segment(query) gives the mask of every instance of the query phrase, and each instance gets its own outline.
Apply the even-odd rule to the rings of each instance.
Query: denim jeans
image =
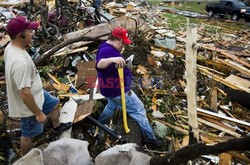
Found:
[[[126,106],[127,114],[138,123],[140,127],[145,140],[156,139],[152,129],[150,125],[146,115],[146,111],[142,102],[141,101],[131,89],[131,94],[130,96],[128,91],[125,96],[126,98]],[[105,124],[109,121],[113,114],[115,110],[120,109],[122,109],[121,96],[118,96],[114,98],[108,98],[107,96],[108,103],[105,108],[98,120],[100,123]]]
[[[31,116],[29,117],[25,117],[21,118],[20,122],[21,130],[21,135],[24,137],[34,137],[42,133],[43,131],[43,125],[42,123],[38,123],[35,116]],[[59,99],[51,95],[51,94],[44,90],[44,101],[42,110],[45,115],[48,115],[55,107],[58,104],[59,100]]]

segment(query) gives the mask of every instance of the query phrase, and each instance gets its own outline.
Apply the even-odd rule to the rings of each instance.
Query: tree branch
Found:
[[[107,33],[103,34],[99,36],[92,38],[94,37],[81,36],[77,38],[71,39],[61,43],[62,44],[59,44],[54,47],[42,55],[39,59],[35,60],[35,64],[37,65],[41,65],[40,64],[47,59],[57,51],[62,48],[70,44],[81,41],[94,41],[96,42],[101,41],[101,37],[109,35],[111,33]]]
[[[217,154],[229,151],[246,151],[250,150],[250,136],[245,136],[247,137],[233,139],[226,142],[219,143],[215,145],[211,146],[208,146],[204,144],[200,143],[187,146],[179,150],[175,153],[172,155],[160,158],[152,158],[150,161],[150,165],[175,165],[184,164],[191,160],[198,158],[200,155]]]

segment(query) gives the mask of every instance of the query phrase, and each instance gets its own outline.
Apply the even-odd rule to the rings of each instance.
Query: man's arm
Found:
[[[99,61],[97,65],[98,70],[99,69],[103,69],[107,68],[110,64],[114,63],[118,65],[118,67],[123,67],[125,64],[125,60],[121,57],[113,57],[109,58],[104,58]]]
[[[46,116],[45,115],[42,111],[37,105],[31,92],[29,87],[26,87],[19,91],[19,93],[24,103],[29,109],[30,110],[35,114],[36,118],[36,120],[40,123],[44,122],[46,120]]]

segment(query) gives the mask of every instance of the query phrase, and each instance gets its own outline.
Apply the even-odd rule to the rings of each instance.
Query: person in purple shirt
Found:
[[[102,42],[98,49],[96,60],[96,67],[98,76],[98,80],[101,94],[107,98],[108,103],[102,113],[99,117],[98,121],[103,124],[105,124],[109,121],[113,114],[116,109],[122,109],[121,98],[121,93],[119,81],[119,77],[117,67],[124,67],[124,79],[126,103],[126,107],[128,115],[138,123],[141,129],[143,137],[143,144],[147,144],[153,148],[160,146],[163,142],[157,139],[156,138],[150,125],[146,115],[146,111],[142,102],[137,96],[130,88],[131,84],[132,74],[130,70],[125,66],[125,61],[120,53],[124,46],[133,43],[128,37],[128,31],[123,28],[115,28],[111,34],[106,42]]]

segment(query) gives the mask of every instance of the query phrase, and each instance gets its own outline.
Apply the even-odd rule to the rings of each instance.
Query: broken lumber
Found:
[[[196,92],[197,80],[197,70],[196,66],[197,58],[197,42],[196,44],[197,38],[197,29],[195,28],[191,28],[189,24],[189,19],[187,19],[187,28],[186,47],[186,69],[185,76],[187,81],[187,85],[185,91],[187,95],[188,116],[188,123],[192,130],[191,130],[194,134],[194,136],[197,140],[198,142],[199,138],[199,131],[197,117],[197,99],[196,101],[197,96]]]
[[[214,128],[221,131],[229,134],[236,137],[240,137],[241,135],[235,132],[225,128],[219,126],[211,122],[204,120],[200,118],[198,118],[198,121],[206,125]]]
[[[85,51],[89,48],[87,47],[83,47],[81,48],[74,49],[72,50],[68,50],[68,49],[65,51],[59,52],[53,55],[53,57],[58,57],[59,56],[66,55],[79,52],[81,51]]]
[[[199,115],[203,115],[207,116],[208,114],[208,116],[217,118],[226,120],[232,122],[245,126],[250,127],[250,123],[236,119],[226,116],[223,116],[219,114],[212,112],[199,108],[197,108],[198,113]]]
[[[231,75],[225,78],[225,81],[233,84],[237,86],[238,87],[239,87],[245,91],[249,93],[250,93],[250,81],[247,80],[238,76],[231,74]]]
[[[235,62],[228,59],[222,60],[223,59],[218,59],[216,60],[236,70],[245,75],[250,76],[250,70]]]
[[[249,68],[250,68],[250,64],[243,60],[237,57],[226,52],[225,51],[225,50],[217,48],[213,48],[203,45],[201,46],[199,47],[201,47],[205,49],[206,49],[210,50],[215,51],[233,60],[234,60],[239,63],[248,67]]]
[[[148,116],[150,120],[157,120],[157,121],[162,123],[171,128],[179,132],[185,134],[183,135],[187,135],[190,133],[188,131],[173,125],[164,121],[158,119],[154,119]]]
[[[198,68],[201,73],[202,74],[207,76],[218,82],[223,84],[233,89],[235,89],[245,91],[249,93],[249,90],[246,90],[246,88],[243,88],[241,87],[226,81],[225,79],[213,73],[212,73],[209,71],[203,68],[199,67]]]

